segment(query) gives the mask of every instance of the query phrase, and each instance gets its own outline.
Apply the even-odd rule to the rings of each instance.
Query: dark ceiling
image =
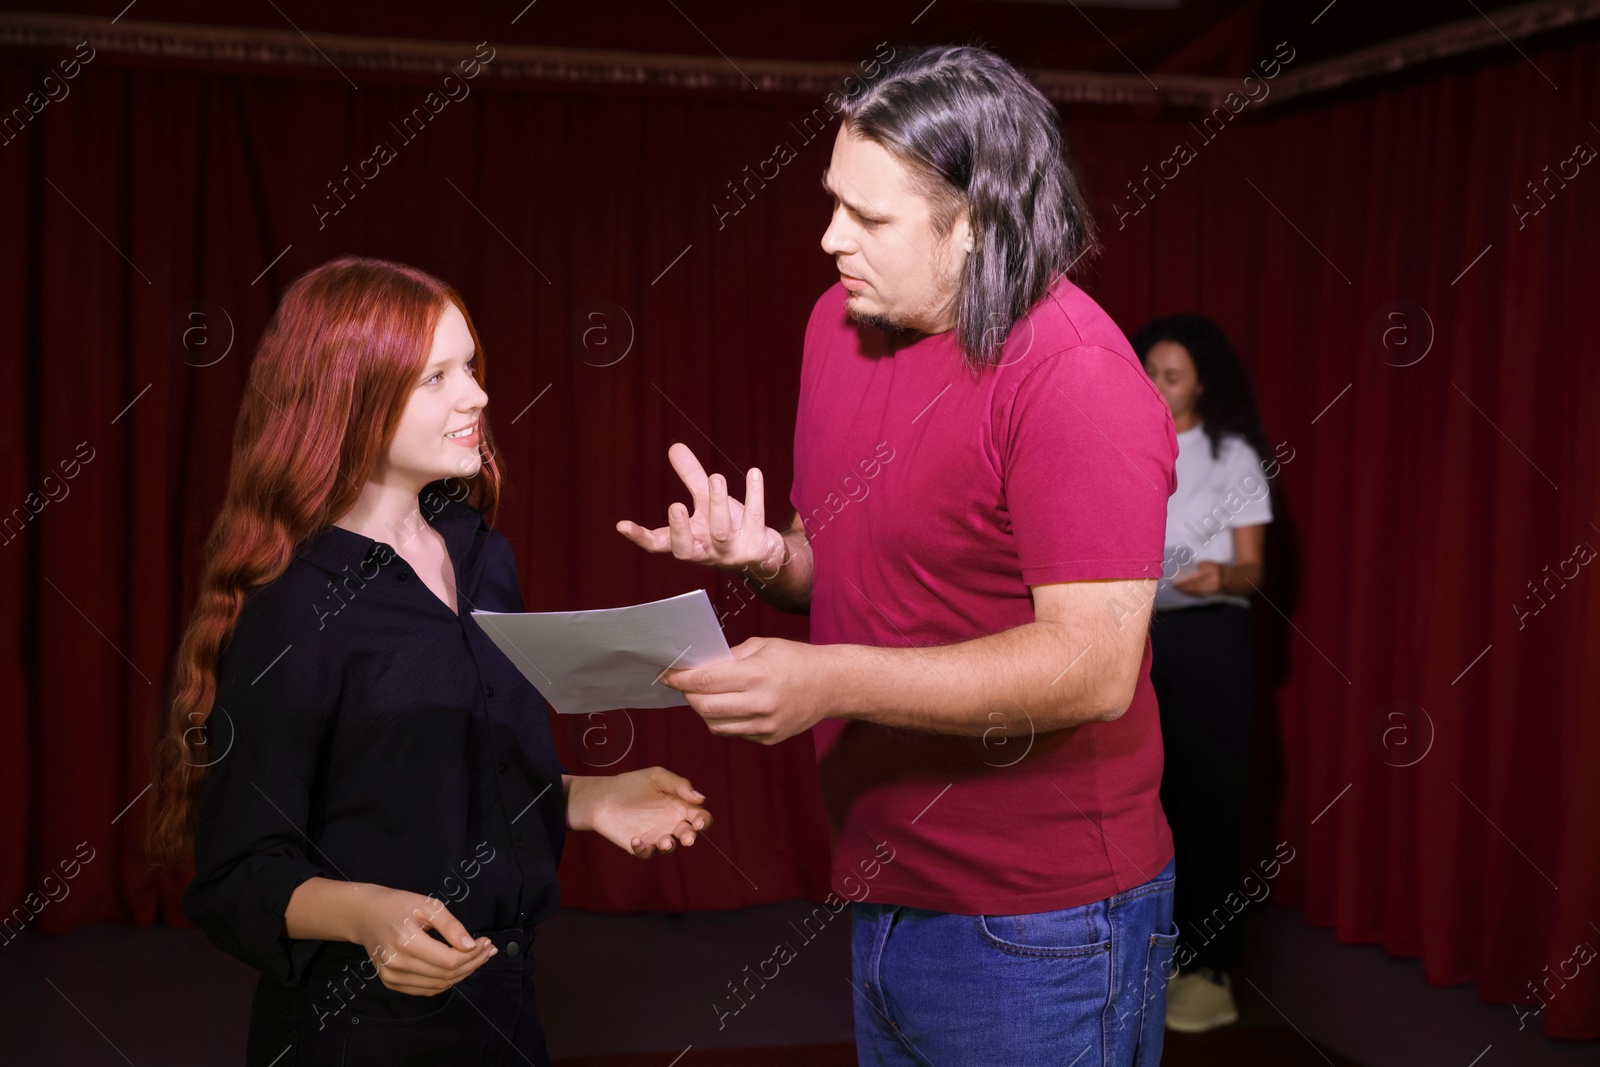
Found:
[[[254,0],[222,4],[204,0],[136,0],[123,17],[129,20],[219,25],[429,40],[488,41],[542,46],[695,55],[854,62],[870,58],[881,40],[900,45],[942,42],[982,42],[1021,66],[1116,73],[1240,76],[1271,53],[1276,42],[1289,40],[1300,62],[1325,58],[1448,22],[1488,18],[1509,4],[1487,0],[1310,0],[1294,3],[1259,0],[1103,0],[1099,3],[1065,0],[902,0],[866,3],[764,3],[715,0],[469,0],[443,5],[434,0],[328,3],[315,0]],[[0,3],[1,7],[57,14],[116,16],[128,0],[61,0],[49,3]]]

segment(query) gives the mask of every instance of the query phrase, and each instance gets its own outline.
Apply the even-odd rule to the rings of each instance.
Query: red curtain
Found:
[[[1476,981],[1485,1000],[1543,1009],[1525,1019],[1554,1037],[1600,1037],[1600,977],[1590,963],[1600,945],[1600,656],[1600,585],[1586,563],[1600,548],[1600,437],[1593,414],[1600,384],[1586,312],[1600,292],[1600,49],[1592,32],[1496,55],[1276,115],[1209,140],[1185,123],[1132,132],[1119,124],[1073,125],[1079,143],[1094,154],[1096,187],[1137,208],[1123,182],[1188,142],[1197,156],[1118,231],[1115,205],[1102,212],[1112,243],[1097,297],[1128,330],[1151,313],[1194,307],[1216,317],[1249,359],[1265,425],[1282,463],[1266,564],[1271,579],[1255,611],[1274,681],[1267,709],[1278,732],[1281,794],[1276,831],[1246,862],[1254,870],[1284,841],[1297,851],[1271,890],[1341,939],[1421,958],[1428,979],[1441,984]]]
[[[0,538],[7,658],[0,666],[0,905],[49,932],[98,921],[180,922],[181,873],[149,874],[132,851],[171,658],[193,597],[200,548],[224,488],[230,437],[250,350],[284,285],[301,271],[346,251],[405,260],[454,282],[479,320],[508,486],[500,523],[515,547],[529,610],[621,604],[707,586],[734,642],[756,633],[804,637],[804,622],[747,602],[726,578],[640,553],[611,530],[616,518],[657,519],[679,494],[664,449],[681,439],[718,470],[761,466],[786,496],[801,328],[831,266],[817,246],[828,209],[816,182],[832,139],[796,128],[817,100],[762,94],[719,95],[479,80],[409,137],[394,128],[439,80],[361,72],[358,92],[333,71],[161,66],[102,53],[0,150],[0,202],[12,206],[0,245],[0,339],[14,383],[0,398],[0,516],[23,509]],[[1488,55],[1356,92],[1211,124],[1211,139],[1189,123],[1097,111],[1066,115],[1109,245],[1084,284],[1129,331],[1153,314],[1197,308],[1221,321],[1250,363],[1269,437],[1283,445],[1261,626],[1267,675],[1259,810],[1278,813],[1261,838],[1296,848],[1271,890],[1341,937],[1420,957],[1433,982],[1477,981],[1487,1000],[1547,1004],[1537,1024],[1558,1037],[1600,1037],[1600,977],[1571,963],[1578,944],[1600,945],[1600,800],[1595,647],[1600,590],[1577,545],[1599,546],[1593,406],[1600,394],[1579,309],[1599,291],[1600,167],[1572,162],[1579,141],[1600,148],[1592,114],[1600,49],[1589,34]],[[692,776],[718,812],[707,847],[644,865],[578,834],[562,870],[567,903],[606,911],[723,908],[826,891],[825,845],[808,740],[767,749],[711,739],[688,710],[555,721],[569,767],[599,771],[661,763]],[[13,51],[0,56],[0,103],[22,102],[65,55]],[[382,141],[395,150],[374,178],[342,185]],[[774,178],[750,180],[782,141],[798,153]]]
[[[184,877],[145,873],[131,851],[172,656],[193,599],[202,542],[222,499],[233,424],[252,346],[289,279],[346,251],[411,262],[457,284],[480,326],[507,483],[499,524],[515,547],[529,610],[621,605],[707,586],[733,641],[762,632],[804,638],[804,622],[767,610],[711,571],[644,555],[612,529],[618,518],[661,521],[679,488],[664,454],[679,439],[720,470],[762,465],[786,495],[801,334],[812,300],[830,281],[829,263],[815,247],[824,213],[817,182],[828,145],[820,138],[737,215],[719,220],[711,205],[732,199],[723,184],[765,159],[812,103],[507,86],[483,77],[427,121],[395,129],[442,79],[362,76],[355,92],[336,73],[171,70],[98,55],[0,156],[0,188],[17,208],[3,240],[4,340],[17,380],[5,399],[4,501],[19,505],[53,472],[63,499],[46,504],[1,558],[15,640],[4,672],[7,706],[0,898],[18,903],[86,839],[97,854],[36,920],[47,931],[110,918],[182,922],[174,905]],[[574,835],[565,868],[568,903],[603,909],[726,908],[826,891],[826,839],[808,738],[770,749],[712,738],[688,709],[555,719],[570,769],[602,772],[661,763],[689,776],[710,797],[718,821],[700,849],[644,865],[586,835]],[[0,99],[22,100],[59,58],[11,56],[0,80]],[[363,187],[358,177],[379,142],[396,153]],[[72,480],[56,470],[87,442]]]

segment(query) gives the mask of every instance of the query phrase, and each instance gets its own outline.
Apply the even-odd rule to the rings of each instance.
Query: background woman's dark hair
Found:
[[[1068,164],[1054,106],[1011,65],[990,51],[970,46],[947,46],[897,52],[884,71],[843,108],[843,122],[852,134],[879,145],[909,167],[934,205],[934,225],[941,235],[948,234],[962,210],[969,210],[975,244],[961,275],[956,314],[957,339],[969,366],[978,371],[994,362],[1011,328],[1038,302],[1054,279],[1098,248],[1094,227],[1077,177]]]
[[[1155,343],[1166,341],[1182,344],[1195,364],[1200,384],[1205,388],[1197,400],[1197,409],[1214,458],[1218,457],[1222,440],[1231,433],[1241,436],[1254,448],[1263,465],[1272,458],[1273,452],[1262,429],[1251,385],[1232,345],[1220,327],[1213,321],[1199,314],[1179,313],[1152,320],[1132,336],[1132,346],[1142,362]]]

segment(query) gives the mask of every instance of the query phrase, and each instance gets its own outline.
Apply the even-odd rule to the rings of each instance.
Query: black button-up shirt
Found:
[[[285,986],[299,984],[324,941],[288,938],[283,917],[293,890],[311,876],[366,882],[436,896],[472,934],[542,921],[558,904],[557,868],[565,831],[565,800],[545,700],[471,618],[472,610],[523,611],[511,546],[474,509],[430,488],[421,495],[422,513],[446,541],[457,583],[459,615],[453,613],[388,544],[334,526],[304,541],[281,577],[249,596],[218,662],[216,699],[207,728],[210,755],[195,828],[195,876],[183,893],[182,910],[220,948]]]

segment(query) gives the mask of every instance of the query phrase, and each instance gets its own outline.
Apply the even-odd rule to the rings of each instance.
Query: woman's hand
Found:
[[[569,827],[576,830],[594,830],[616,845],[644,859],[658,851],[670,852],[679,844],[691,846],[697,832],[711,825],[712,817],[702,806],[705,796],[692,788],[690,781],[659,766],[607,777],[567,777],[567,807]]]
[[[671,552],[677,559],[730,569],[741,569],[752,565],[764,575],[776,574],[787,550],[782,533],[766,526],[762,474],[754,467],[746,475],[745,500],[743,504],[729,495],[726,479],[721,475],[708,476],[691,450],[680,442],[668,449],[670,462],[690,492],[694,506],[693,512],[679,502],[668,507],[668,526],[650,530],[628,520],[618,522],[615,529],[648,552],[659,553]]]
[[[1224,570],[1222,565],[1208,561],[1202,561],[1196,565],[1196,569],[1189,575],[1181,579],[1174,580],[1172,584],[1175,589],[1193,596],[1212,596],[1224,590]]]
[[[497,952],[488,938],[474,939],[438,898],[375,885],[368,887],[353,918],[353,930],[375,964],[382,984],[395,991],[420,996],[432,996],[461,981]],[[427,931],[437,931],[445,941],[436,940]]]

